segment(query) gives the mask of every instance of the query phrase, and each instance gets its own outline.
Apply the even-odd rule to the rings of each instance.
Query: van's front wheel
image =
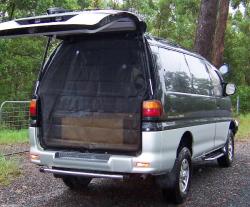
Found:
[[[65,185],[69,187],[70,189],[75,190],[79,190],[87,187],[89,183],[90,183],[92,179],[88,177],[71,176],[64,176],[66,177],[62,177],[62,179]]]
[[[192,166],[191,163],[191,154],[189,149],[185,147],[183,147],[181,151],[179,153],[172,171],[170,176],[171,176],[170,182],[172,183],[165,188],[163,188],[163,195],[166,200],[169,201],[176,203],[176,204],[183,203],[187,196],[190,186]]]

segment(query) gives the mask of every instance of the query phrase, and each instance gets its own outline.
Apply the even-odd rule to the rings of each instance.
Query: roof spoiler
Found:
[[[56,35],[60,36],[78,34],[89,34],[102,32],[123,31],[137,31],[143,33],[146,31],[146,23],[138,18],[135,14],[128,12],[124,11],[110,10],[90,10],[75,12],[69,12],[66,10],[59,8],[52,8],[47,10],[48,15],[38,16],[18,19],[11,21],[5,22],[0,24],[0,37],[6,37],[29,36],[39,36],[43,35],[48,36],[52,36]]]

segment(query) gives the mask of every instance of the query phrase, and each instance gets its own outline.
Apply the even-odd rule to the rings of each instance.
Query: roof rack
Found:
[[[48,15],[53,14],[57,14],[61,13],[72,12],[72,10],[68,10],[63,8],[55,7],[53,8],[51,8],[47,9],[47,13]]]
[[[168,39],[160,38],[162,37],[157,37],[153,36],[148,33],[144,35],[148,38],[148,39],[157,41],[163,44],[164,44],[178,48],[185,50],[198,56],[203,58],[200,54],[195,51],[188,49],[187,49],[184,47]]]
[[[185,49],[185,48],[178,44],[173,41],[169,40],[170,39],[166,39],[159,37],[155,37],[153,36],[154,39],[164,44],[166,44],[176,47],[180,48]]]

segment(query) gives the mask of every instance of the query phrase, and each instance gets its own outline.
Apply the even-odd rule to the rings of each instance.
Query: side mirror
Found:
[[[235,84],[229,83],[228,82],[225,86],[225,94],[229,96],[229,95],[233,95],[236,91],[236,87]]]
[[[227,74],[229,71],[229,66],[226,64],[222,65],[219,69],[220,73],[223,75]]]

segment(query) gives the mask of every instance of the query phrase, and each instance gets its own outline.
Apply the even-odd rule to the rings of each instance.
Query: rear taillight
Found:
[[[32,118],[36,118],[37,116],[37,100],[36,99],[32,99],[30,103],[30,111],[29,109],[30,113],[30,117]]]
[[[146,118],[157,118],[161,116],[162,114],[162,105],[160,101],[156,100],[147,100],[149,101],[144,101],[143,104],[143,117]]]

